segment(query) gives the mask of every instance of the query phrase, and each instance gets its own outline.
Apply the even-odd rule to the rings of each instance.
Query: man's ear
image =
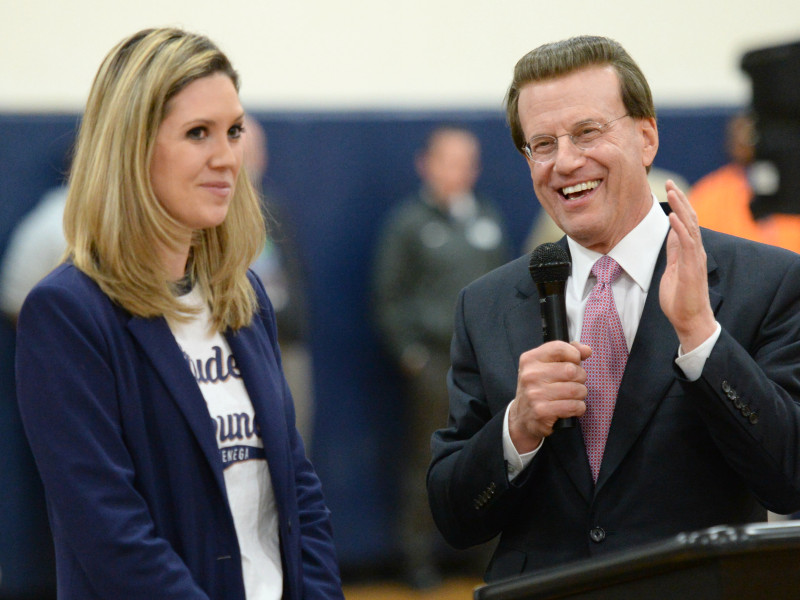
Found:
[[[644,118],[639,120],[639,127],[643,142],[643,166],[648,167],[653,164],[659,145],[659,137],[655,118]]]

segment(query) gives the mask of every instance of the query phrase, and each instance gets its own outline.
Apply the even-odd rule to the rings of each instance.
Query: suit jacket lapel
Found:
[[[521,354],[543,343],[542,321],[537,289],[530,276],[526,274],[518,280],[516,287],[521,300],[510,309],[506,316],[505,323],[513,360],[518,361]],[[591,500],[593,489],[592,478],[580,426],[572,428],[555,430],[545,441],[542,451],[552,454],[561,465],[587,503]],[[566,248],[566,237],[560,241]]]
[[[217,482],[224,494],[225,488],[222,466],[219,449],[215,437],[213,424],[208,411],[204,397],[185,362],[180,349],[163,318],[149,319],[134,317],[128,322],[128,328],[139,343],[143,351],[169,391],[172,398],[183,414],[213,472]]]
[[[675,380],[674,363],[678,348],[678,340],[673,328],[661,309],[659,298],[659,285],[666,266],[666,240],[660,251],[640,322],[620,386],[611,426],[596,486],[597,492],[618,467],[644,429],[669,388]],[[715,312],[722,299],[717,290],[711,287],[709,291],[712,308]],[[712,256],[707,256],[707,267],[710,282],[712,272],[716,270],[716,263]]]

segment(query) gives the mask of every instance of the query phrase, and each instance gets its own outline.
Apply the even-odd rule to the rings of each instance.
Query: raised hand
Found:
[[[666,185],[668,202],[673,211],[669,216],[671,229],[667,239],[667,265],[660,282],[659,293],[660,305],[676,332],[684,352],[689,352],[710,337],[716,329],[715,318],[709,301],[706,256],[702,243],[697,217],[686,196],[670,179]]]

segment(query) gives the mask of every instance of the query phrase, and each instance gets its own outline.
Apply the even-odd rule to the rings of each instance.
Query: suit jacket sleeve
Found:
[[[688,396],[697,398],[697,409],[715,442],[731,466],[745,481],[763,506],[776,513],[787,514],[800,509],[800,258],[793,254],[772,248],[762,253],[752,245],[745,275],[740,276],[733,273],[739,263],[729,263],[723,266],[731,275],[716,315],[723,331],[705,365],[700,380],[689,382],[678,376]],[[720,263],[726,260],[715,253]]]
[[[124,358],[111,356],[108,350],[106,312],[98,308],[97,302],[56,285],[39,285],[28,297],[19,319],[16,362],[18,400],[26,432],[46,489],[52,527],[73,546],[79,565],[68,565],[84,572],[99,597],[137,599],[206,599],[207,595],[197,585],[186,566],[167,541],[157,535],[146,502],[134,486],[136,475],[120,426],[120,393],[111,362]]]
[[[456,308],[454,334],[451,350],[452,365],[447,381],[450,397],[450,414],[447,428],[435,432],[432,441],[433,458],[427,480],[430,503],[435,522],[448,542],[457,547],[466,547],[487,541],[502,532],[523,496],[520,490],[529,479],[531,468],[527,469],[509,485],[502,445],[502,426],[506,406],[514,397],[515,377],[510,373],[510,386],[503,392],[489,395],[473,348],[467,323],[475,312],[492,311],[484,305],[485,298],[470,285],[459,296]],[[489,343],[504,343],[503,332],[498,332]]]

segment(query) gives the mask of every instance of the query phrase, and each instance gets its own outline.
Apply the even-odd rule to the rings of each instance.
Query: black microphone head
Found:
[[[571,260],[568,252],[562,245],[555,243],[545,243],[538,246],[532,251],[529,266],[530,274],[533,280],[537,285],[552,282],[564,282],[568,279],[571,268]]]

